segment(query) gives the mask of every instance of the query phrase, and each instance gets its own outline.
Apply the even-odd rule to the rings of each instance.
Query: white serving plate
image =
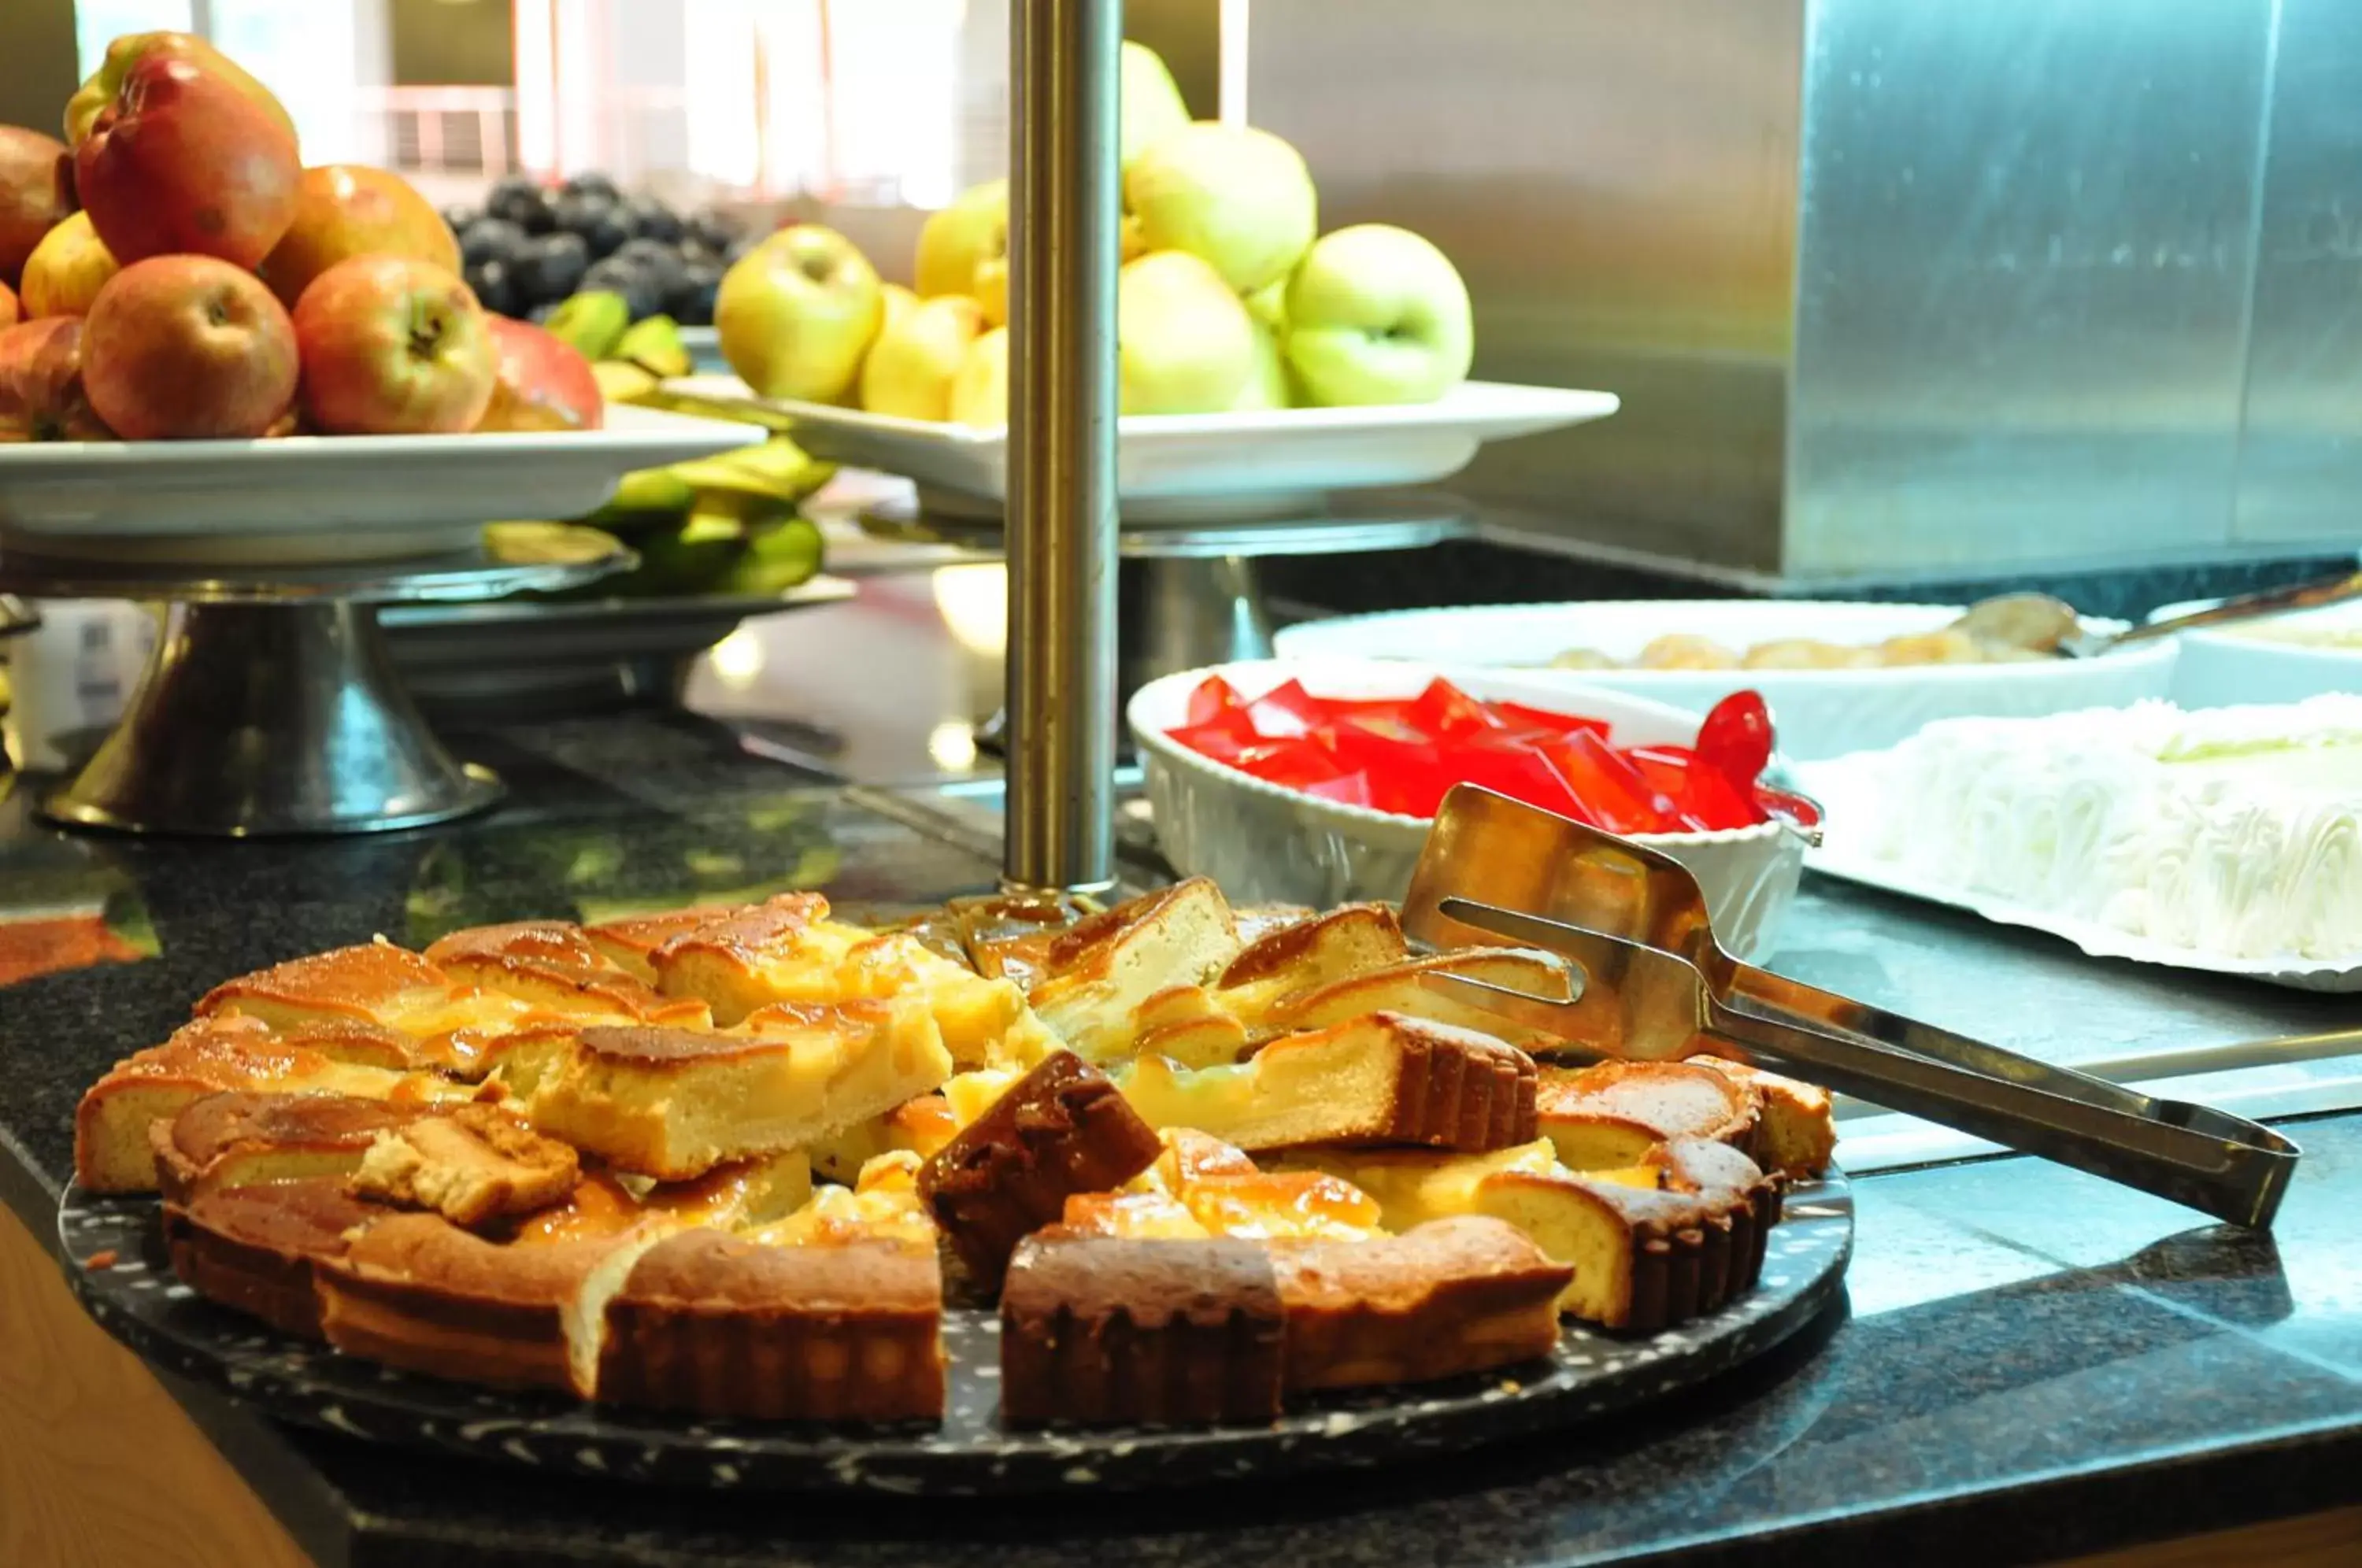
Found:
[[[2180,648],[2171,687],[2172,701],[2184,709],[2295,702],[2324,692],[2362,691],[2362,646],[2334,647],[2279,639],[2268,634],[2276,630],[2332,630],[2362,635],[2362,602],[2354,602],[2235,626],[2200,629],[2179,635]],[[2211,608],[2217,601],[2193,601],[2164,606],[2152,613],[2152,621]]]
[[[467,548],[487,521],[579,516],[604,502],[629,471],[714,455],[761,440],[763,433],[744,424],[612,404],[599,431],[365,436],[302,436],[248,441],[34,443],[0,446],[0,547],[46,558],[197,565],[309,565],[401,558]]]
[[[1781,754],[1800,761],[1889,747],[1935,719],[1970,715],[2018,717],[2128,703],[2167,694],[2176,654],[2171,644],[2137,645],[2094,659],[1839,670],[1551,670],[1541,667],[1568,647],[1587,647],[1618,659],[1633,658],[1654,638],[1672,632],[1705,635],[1737,651],[1776,638],[1809,637],[1851,646],[1939,629],[1959,616],[1961,606],[1825,601],[1663,600],[1585,602],[1419,610],[1319,621],[1282,629],[1275,649],[1283,657],[1393,657],[1407,653],[1455,677],[1470,669],[1511,672],[1543,690],[1622,691],[1700,714],[1735,690],[1759,690],[1772,710]],[[2086,620],[2092,631],[2121,630],[2122,622]]]
[[[1466,466],[1482,444],[1606,417],[1620,404],[1610,392],[1467,381],[1434,403],[1123,417],[1119,421],[1118,499],[1127,526],[1168,525],[1268,513],[1328,491],[1423,483],[1446,478]],[[667,382],[667,390],[794,421],[789,434],[816,458],[905,476],[917,483],[922,508],[947,515],[999,518],[1006,503],[1008,429],[907,419],[803,402],[759,399],[734,376],[695,376]]]
[[[1281,901],[1321,907],[1358,900],[1400,901],[1433,821],[1320,800],[1264,781],[1171,742],[1164,732],[1186,720],[1188,694],[1206,676],[1220,674],[1250,700],[1295,677],[1315,696],[1412,697],[1439,672],[1397,662],[1282,659],[1233,663],[1164,676],[1136,691],[1127,709],[1162,851],[1178,870],[1211,877],[1238,902]],[[1805,835],[1772,822],[1740,830],[1636,837],[1680,860],[1696,876],[1705,892],[1716,935],[1727,949],[1749,959],[1768,955],[1802,876]],[[1680,710],[1627,694],[1537,683],[1521,677],[1479,674],[1451,678],[1470,694],[1606,720],[1615,744],[1691,744],[1698,720]]]
[[[1970,912],[1992,922],[2040,931],[2066,940],[2091,955],[2252,978],[2294,988],[2323,992],[2362,992],[2362,953],[2323,960],[2292,956],[2242,958],[2159,942],[2092,921],[2063,916],[2047,910],[1926,878],[1870,856],[1849,852],[1842,844],[1834,848],[1826,845],[1808,850],[1805,862],[1812,870],[1871,888]],[[1832,816],[1865,811],[1860,776],[1842,763],[1826,761],[1800,765],[1794,771],[1799,785]]]

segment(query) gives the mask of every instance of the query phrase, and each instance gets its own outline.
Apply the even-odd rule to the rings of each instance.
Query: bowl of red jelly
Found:
[[[1745,958],[1766,955],[1800,880],[1805,850],[1818,832],[1819,808],[1778,785],[1772,716],[1753,693],[1738,693],[1705,717],[1628,694],[1463,670],[1447,679],[1414,665],[1392,662],[1274,660],[1239,663],[1165,676],[1137,691],[1127,711],[1163,852],[1180,872],[1210,876],[1236,900],[1313,904],[1401,898],[1443,793],[1457,783],[1473,782],[1672,854],[1698,877],[1722,944]]]

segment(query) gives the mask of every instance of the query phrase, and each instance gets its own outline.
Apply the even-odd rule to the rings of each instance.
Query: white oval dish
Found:
[[[1324,908],[1342,901],[1401,900],[1433,821],[1329,801],[1266,782],[1179,745],[1165,732],[1186,720],[1189,692],[1209,675],[1220,675],[1250,700],[1294,677],[1316,696],[1370,698],[1412,697],[1438,674],[1433,668],[1393,661],[1279,659],[1234,663],[1164,676],[1136,691],[1127,708],[1163,852],[1178,871],[1212,878],[1237,902],[1286,901]],[[1780,919],[1795,895],[1804,862],[1805,835],[1775,823],[1726,832],[1640,836],[1638,840],[1680,859],[1700,880],[1718,939],[1732,952],[1752,960],[1771,952]],[[1469,694],[1606,720],[1617,745],[1691,744],[1698,721],[1679,709],[1626,694],[1482,671],[1450,678]]]
[[[1456,679],[1470,669],[1511,674],[1551,692],[1618,690],[1701,714],[1730,691],[1750,687],[1761,692],[1773,712],[1783,755],[1796,760],[1816,760],[1894,745],[1935,719],[1959,716],[2025,716],[2128,703],[2168,693],[2177,652],[2170,644],[2137,645],[2094,659],[1854,669],[1548,669],[1549,660],[1571,647],[1587,647],[1618,659],[1630,659],[1660,635],[1685,633],[1707,636],[1740,653],[1754,644],[1800,636],[1854,646],[1940,628],[1961,613],[1961,606],[1822,601],[1668,600],[1585,602],[1419,610],[1311,622],[1279,631],[1275,646],[1281,657],[1388,658],[1404,649]],[[2083,624],[2094,631],[2121,630],[2124,623],[2093,619]]]
[[[2237,705],[2292,703],[2326,692],[2362,691],[2362,643],[2353,646],[2323,646],[2275,635],[2280,632],[2332,631],[2362,636],[2362,602],[2348,602],[2250,624],[2195,630],[2179,635],[2180,649],[2171,685],[2171,699],[2184,710]],[[2193,601],[2162,606],[2151,614],[2154,621],[2213,607],[2217,601]]]

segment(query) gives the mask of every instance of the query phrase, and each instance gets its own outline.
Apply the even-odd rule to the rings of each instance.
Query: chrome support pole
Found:
[[[1004,877],[1012,886],[1092,890],[1111,886],[1116,684],[1116,279],[1119,222],[1119,73],[1123,7],[1120,0],[1016,0],[1011,9],[1012,172],[1010,193],[1010,390],[1008,499],[1009,724]]]

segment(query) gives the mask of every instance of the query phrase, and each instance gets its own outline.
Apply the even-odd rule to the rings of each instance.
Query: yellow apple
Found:
[[[1237,403],[1254,368],[1254,326],[1242,303],[1214,269],[1199,258],[1177,251],[1157,251],[1123,266],[1118,279],[1119,410],[1124,414],[1173,414],[1224,411]]]
[[[1231,409],[1241,412],[1264,411],[1289,408],[1296,401],[1277,334],[1261,322],[1250,319],[1254,348],[1249,375]]]
[[[996,327],[980,335],[970,344],[953,384],[949,401],[950,418],[960,424],[988,427],[1006,425],[1009,398],[1009,333],[1006,327]]]
[[[995,326],[1005,326],[1009,318],[1009,258],[1005,251],[981,261],[977,269],[974,294],[988,325]]]
[[[1250,315],[1261,326],[1278,335],[1285,334],[1287,280],[1282,277],[1264,287],[1242,296]]]
[[[890,315],[865,359],[859,381],[860,405],[868,412],[913,419],[939,421],[950,418],[953,387],[973,343],[985,330],[981,309],[974,300],[961,295],[944,295],[914,304],[898,318]]]
[[[1189,123],[1190,116],[1174,79],[1159,55],[1144,45],[1126,39],[1121,48],[1120,83],[1120,160],[1126,165],[1154,141]]]
[[[77,211],[45,235],[26,261],[20,293],[27,318],[86,315],[98,292],[119,270],[116,260],[97,236],[87,212]]]
[[[1210,263],[1236,293],[1252,293],[1286,276],[1310,247],[1317,232],[1315,188],[1303,160],[1288,143],[1267,132],[1246,127],[1198,121],[1162,137],[1125,168],[1122,178],[1124,204],[1149,250],[1183,250]]]
[[[1466,285],[1447,257],[1429,241],[1407,230],[1385,225],[1358,225],[1327,234],[1314,245],[1289,282],[1286,301],[1285,357],[1309,401],[1321,406],[1432,402],[1467,377],[1473,356],[1472,310]]]
[[[881,284],[883,309],[880,334],[920,304],[922,299],[913,291],[898,283],[886,282]]]
[[[717,292],[714,318],[721,352],[733,369],[759,396],[839,403],[852,392],[868,348],[879,331],[886,310],[882,285],[870,263],[846,237],[822,226],[805,224],[789,226],[767,237],[728,270]]]
[[[914,266],[915,291],[922,297],[977,293],[977,267],[989,259],[1006,257],[1010,203],[1006,179],[981,183],[962,193],[952,204],[930,215],[921,229]]]

